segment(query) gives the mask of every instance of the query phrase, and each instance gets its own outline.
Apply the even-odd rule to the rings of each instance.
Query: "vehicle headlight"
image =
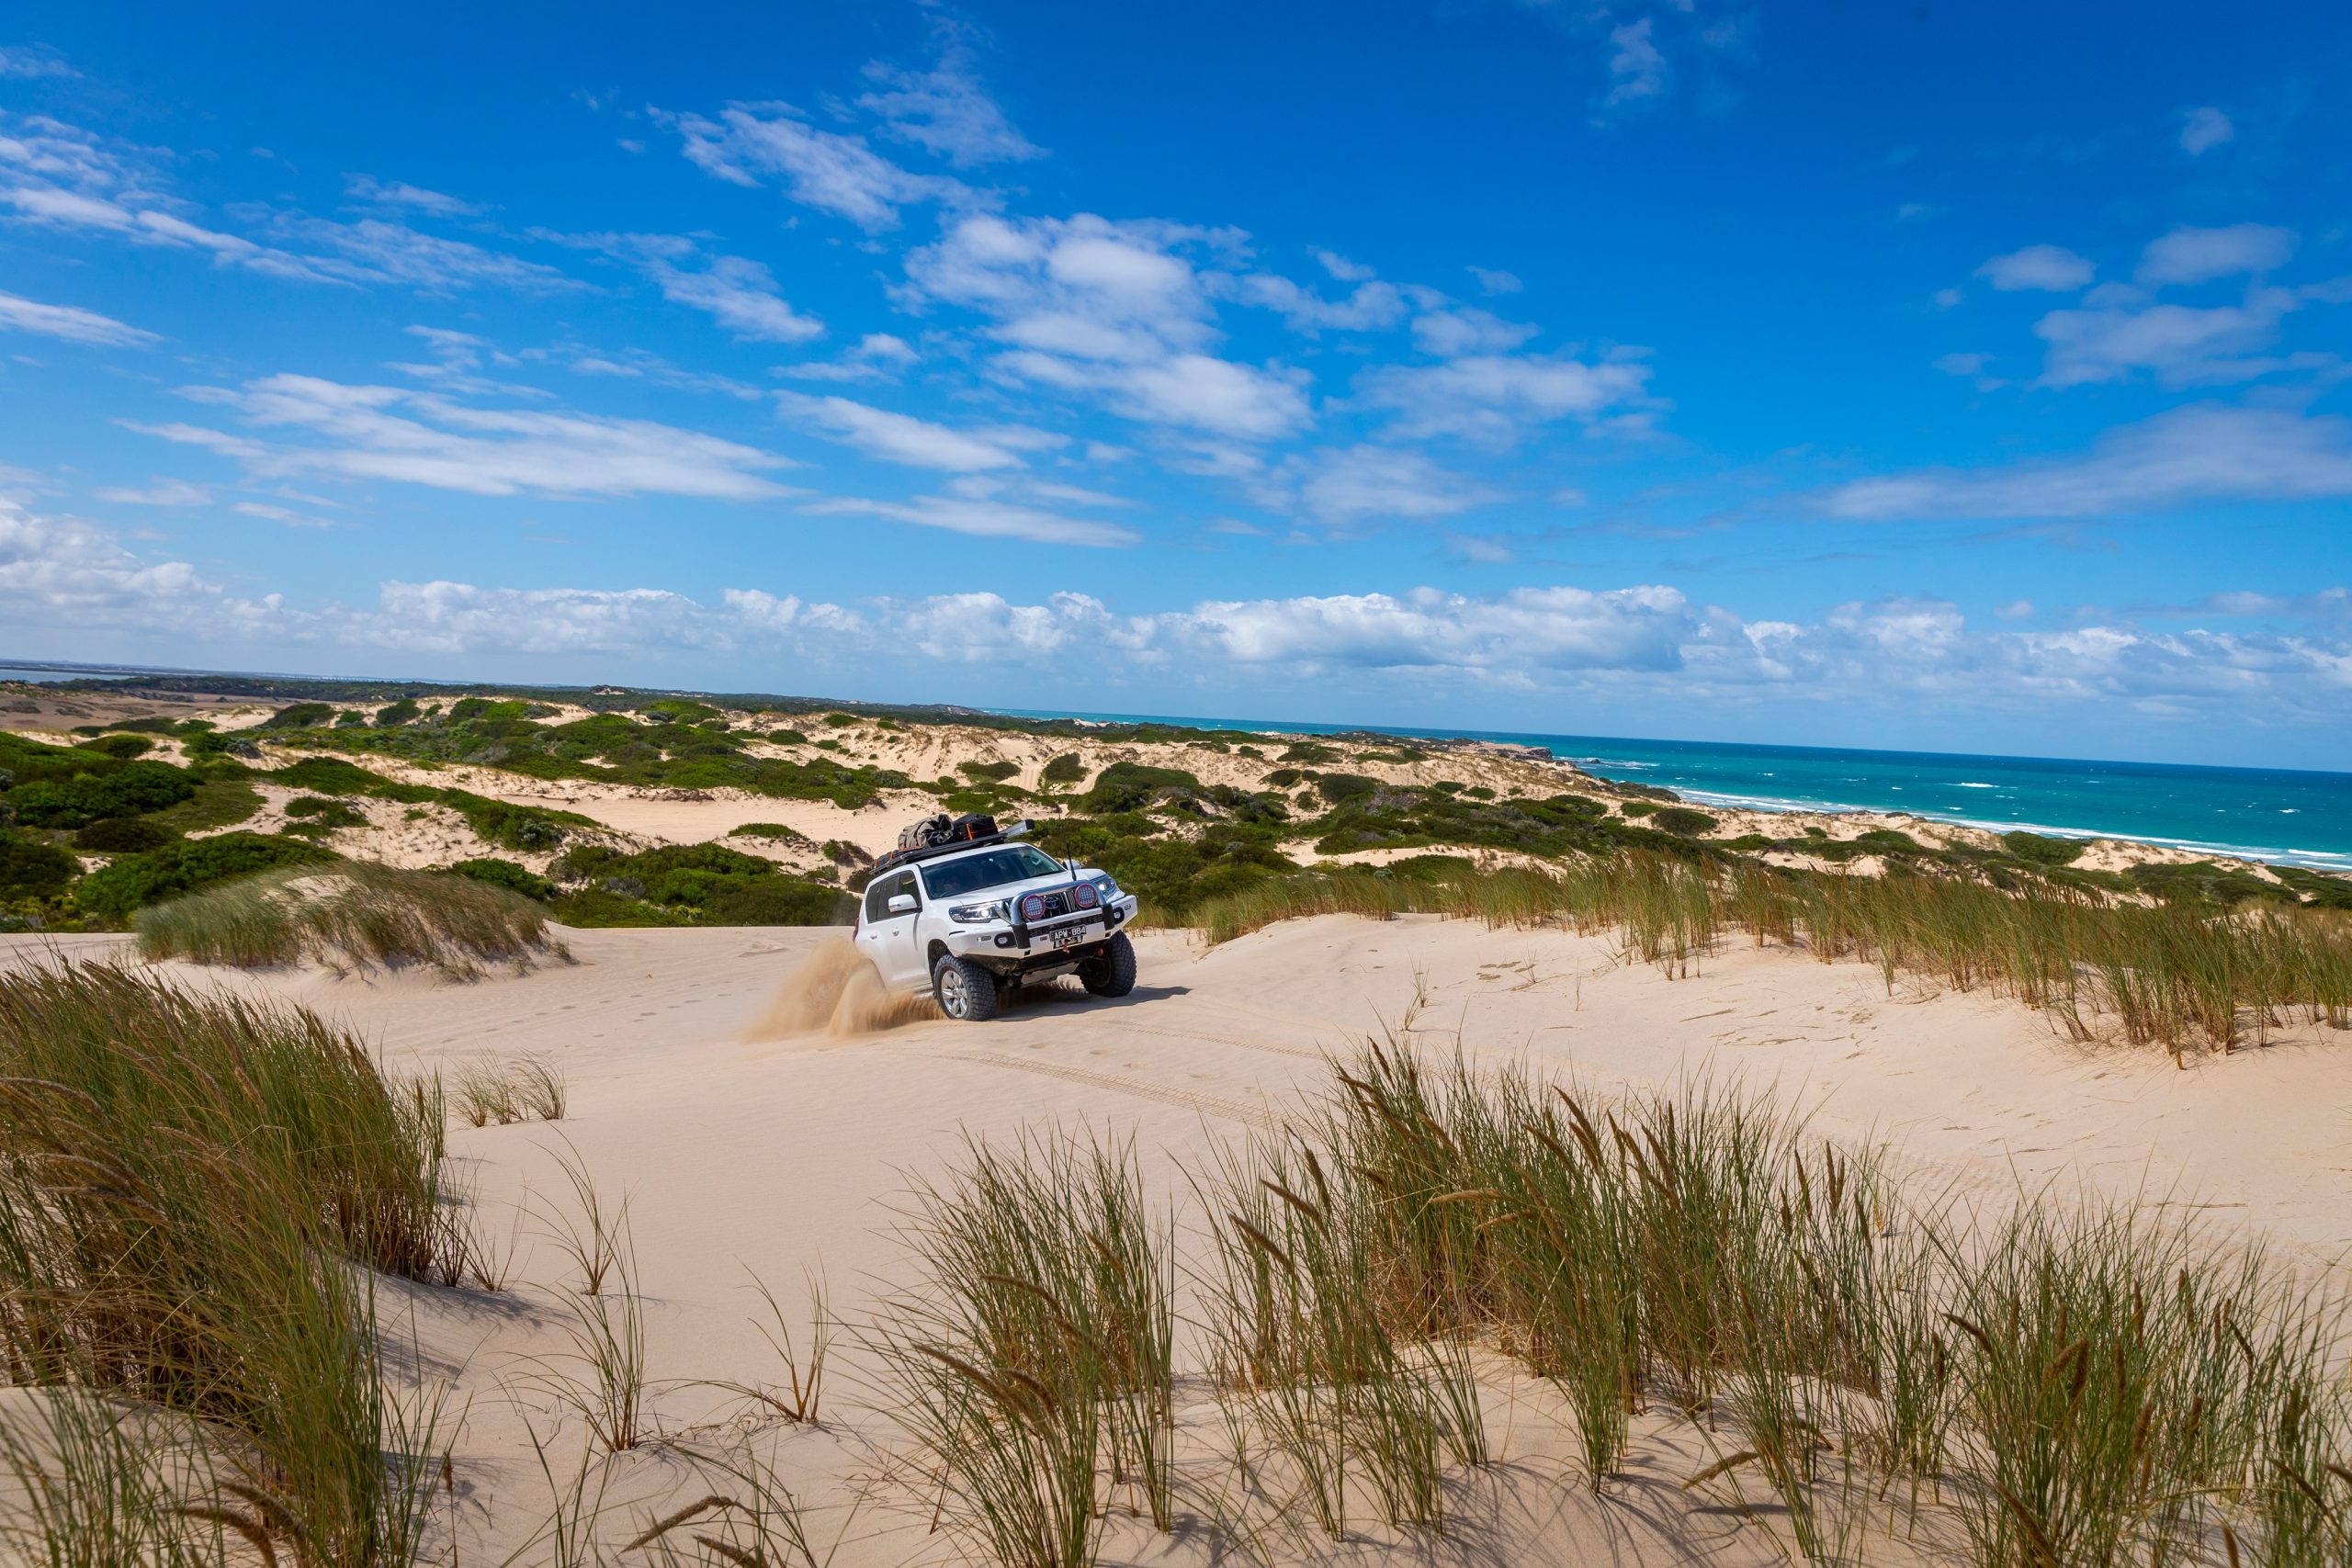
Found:
[[[1103,903],[1107,905],[1121,897],[1120,890],[1111,876],[1105,874],[1096,877],[1092,884]]]
[[[950,919],[957,923],[971,924],[986,923],[1005,919],[1006,905],[1001,901],[997,902],[955,906],[948,909]]]

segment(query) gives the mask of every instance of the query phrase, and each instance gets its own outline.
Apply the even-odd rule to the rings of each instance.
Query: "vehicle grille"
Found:
[[[1046,891],[1043,896],[1046,904],[1048,919],[1071,913],[1068,892],[1064,890]]]

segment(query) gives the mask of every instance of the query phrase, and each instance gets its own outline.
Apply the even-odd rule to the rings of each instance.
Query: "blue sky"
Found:
[[[199,8],[19,1],[0,30],[0,655],[286,671],[673,684],[1008,705],[2352,768],[2352,21],[2328,6],[1720,4],[1718,0],[1135,6],[450,6]]]

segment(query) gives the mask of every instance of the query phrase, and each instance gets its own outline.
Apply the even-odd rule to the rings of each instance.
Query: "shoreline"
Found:
[[[2251,844],[2108,823],[2057,824],[2026,818],[2004,819],[1904,802],[1873,803],[1827,796],[1806,798],[1612,776],[1617,771],[1646,776],[1666,765],[1657,761],[1560,753],[1558,742],[1605,743],[1615,738],[1458,731],[1449,734],[1396,727],[1271,724],[1255,721],[1148,715],[1083,715],[1048,710],[991,709],[993,716],[1031,721],[1066,721],[1084,725],[1153,724],[1204,731],[1234,730],[1258,735],[1323,740],[1351,736],[1375,739],[1409,739],[1442,747],[1504,750],[1549,762],[1601,784],[1666,789],[1692,805],[1779,815],[1904,817],[1998,834],[2019,831],[2075,841],[2124,840],[2217,859],[2281,864],[2321,872],[2352,874],[2352,843],[2339,849]],[[2352,792],[2352,775],[2312,770],[2222,768],[2207,764],[2159,763],[1793,746],[1773,747],[1749,742],[1628,741],[1634,744],[1710,750],[1828,755],[1856,759],[1922,759],[2053,770],[2065,767],[2227,775],[2282,773],[2319,780],[2339,780]],[[1997,790],[2006,786],[1964,781],[1939,787]],[[2278,815],[2299,815],[2301,807],[2285,807]]]

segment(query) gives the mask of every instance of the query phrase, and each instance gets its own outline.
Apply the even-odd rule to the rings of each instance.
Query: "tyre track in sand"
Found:
[[[1150,1080],[1046,1061],[1018,1058],[986,1050],[966,1051],[912,1051],[908,1053],[948,1063],[985,1065],[1035,1074],[1106,1089],[1248,1124],[1270,1133],[1280,1132],[1286,1123],[1270,1109],[1227,1098],[1154,1082]]]

